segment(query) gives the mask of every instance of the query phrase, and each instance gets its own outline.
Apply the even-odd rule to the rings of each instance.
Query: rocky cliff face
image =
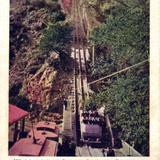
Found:
[[[23,78],[21,77],[23,73],[29,64],[31,67],[31,60],[30,62],[31,58],[34,62],[33,57],[33,52],[35,51],[39,41],[42,31],[46,26],[46,23],[49,19],[49,14],[47,9],[43,8],[34,7],[33,5],[22,5],[24,4],[19,2],[21,1],[14,1],[11,3],[10,20],[10,85],[16,81],[18,80],[21,84]],[[18,75],[21,74],[20,78],[22,79],[20,80],[19,81]]]
[[[61,102],[62,97],[68,92],[69,86],[63,85],[64,81],[64,75],[69,81],[69,74],[66,74],[62,71],[57,71],[49,62],[59,61],[59,55],[54,52],[49,55],[42,54],[38,46],[40,39],[42,35],[42,31],[46,28],[48,24],[52,19],[50,12],[52,8],[49,6],[42,3],[36,3],[39,1],[30,1],[11,0],[10,17],[10,76],[9,80],[10,88],[10,103],[14,103],[18,105],[28,107],[30,103],[36,104],[49,109],[58,108],[62,105]]]

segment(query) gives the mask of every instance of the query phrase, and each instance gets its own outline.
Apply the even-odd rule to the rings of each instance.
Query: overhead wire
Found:
[[[113,73],[101,78],[88,83],[88,85],[90,85],[103,80],[118,74],[128,70],[139,66],[147,62],[149,62],[149,59],[148,59],[146,60],[145,60],[141,62],[135,64],[131,66],[127,67],[123,69]]]

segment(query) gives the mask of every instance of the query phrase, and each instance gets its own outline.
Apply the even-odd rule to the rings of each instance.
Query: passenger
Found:
[[[84,124],[88,124],[88,117],[85,117],[83,120]]]
[[[85,116],[89,116],[89,114],[87,110],[85,110]]]
[[[99,119],[99,122],[98,122],[101,127],[103,124],[103,123],[102,119]]]
[[[92,123],[93,124],[97,123],[96,122],[95,118],[93,117],[91,117]]]
[[[82,114],[81,114],[83,118],[85,115],[85,111],[82,111]]]
[[[69,156],[75,156],[76,150],[76,146],[73,142],[71,143],[70,144],[70,148],[69,146],[70,150]]]
[[[96,121],[99,121],[99,119],[96,115],[96,119],[95,117]]]
[[[90,116],[94,116],[94,111],[91,111],[90,114]]]
[[[89,111],[86,111],[86,116],[89,116]]]
[[[95,111],[95,116],[98,117],[99,117],[99,115],[97,111]]]
[[[64,156],[68,156],[69,150],[69,145],[70,141],[68,140],[64,140],[66,141],[62,142],[62,155]]]
[[[86,124],[87,124],[87,120],[85,119],[83,119],[83,123]]]
[[[107,150],[107,156],[114,157],[115,155],[115,153],[113,149],[112,148],[109,148],[108,152]]]
[[[103,147],[102,152],[103,156],[106,157],[107,155],[106,156],[106,151]]]
[[[95,119],[95,124],[97,124],[97,117],[93,118]]]
[[[86,116],[85,119],[88,120],[89,120],[89,117]]]
[[[99,117],[99,115],[97,111],[95,111],[95,116],[98,117]]]
[[[89,117],[89,123],[92,124],[92,117]]]
[[[66,111],[67,109],[67,100],[64,98],[63,104],[65,108]]]

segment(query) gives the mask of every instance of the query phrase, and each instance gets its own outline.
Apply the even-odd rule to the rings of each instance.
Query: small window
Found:
[[[51,128],[41,127],[39,127],[38,126],[37,131],[44,131],[55,132],[55,130]]]

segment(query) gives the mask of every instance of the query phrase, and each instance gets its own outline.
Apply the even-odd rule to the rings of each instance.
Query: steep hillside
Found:
[[[57,111],[61,111],[62,104],[60,102],[63,96],[67,94],[69,88],[67,84],[69,80],[71,72],[71,68],[67,67],[67,63],[70,62],[72,65],[72,59],[70,59],[69,52],[55,49],[54,47],[47,51],[45,50],[49,46],[42,47],[41,44],[45,44],[48,38],[47,44],[53,41],[59,46],[63,44],[58,41],[61,39],[70,36],[70,30],[66,33],[59,39],[54,39],[54,35],[49,40],[48,37],[48,32],[51,36],[49,28],[53,26],[59,26],[59,30],[57,31],[57,35],[64,28],[66,29],[71,27],[65,23],[65,14],[61,11],[61,7],[56,0],[54,1],[45,0],[38,1],[34,0],[30,1],[11,0],[10,19],[10,76],[9,80],[10,90],[10,102],[18,105],[23,108],[27,109],[30,103],[43,107],[51,110],[57,108]],[[66,43],[67,44],[71,43],[69,39]],[[53,27],[52,31],[57,29]]]
[[[91,97],[88,103],[87,101],[86,107],[105,106],[106,111],[110,117],[113,129],[114,130],[119,133],[120,137],[136,148],[142,155],[149,155],[149,1],[142,1],[138,0],[132,1],[121,1],[111,0],[109,1],[105,0],[101,1],[95,0],[89,0],[83,1],[84,4],[88,18],[99,22],[99,25],[93,24],[90,30],[89,39],[90,45],[92,48],[91,53],[92,57],[88,68],[90,77],[89,81],[97,80],[97,82],[90,85],[94,93]],[[91,17],[90,12],[93,16]]]

